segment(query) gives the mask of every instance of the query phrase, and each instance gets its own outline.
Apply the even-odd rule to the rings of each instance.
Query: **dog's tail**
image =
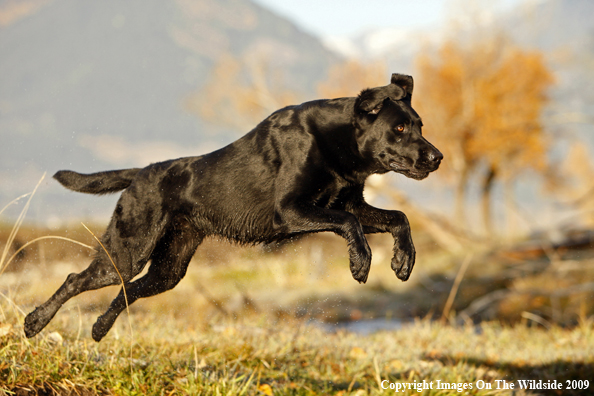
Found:
[[[90,174],[81,174],[73,171],[65,170],[58,171],[53,177],[65,187],[71,190],[84,193],[95,194],[108,194],[123,190],[131,184],[136,175],[141,169],[139,168],[132,168],[130,169],[107,171]]]

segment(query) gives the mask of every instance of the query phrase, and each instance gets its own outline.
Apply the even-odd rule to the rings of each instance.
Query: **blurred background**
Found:
[[[426,0],[420,1],[162,0],[81,2],[74,0],[0,0],[0,208],[32,189],[46,171],[16,240],[7,247],[11,228],[24,206],[23,200],[7,207],[1,216],[0,248],[6,248],[4,283],[13,289],[21,286],[11,272],[41,268],[52,263],[59,276],[86,267],[87,254],[68,244],[40,242],[22,251],[8,264],[6,260],[30,239],[47,234],[69,235],[94,243],[79,225],[81,220],[96,225],[97,233],[107,222],[118,196],[94,197],[67,191],[49,177],[57,170],[69,169],[84,173],[146,165],[163,160],[206,153],[234,141],[279,107],[315,99],[357,95],[362,88],[386,85],[392,72],[411,74],[415,80],[413,105],[424,119],[424,135],[446,155],[441,169],[420,183],[394,174],[369,178],[365,197],[377,206],[403,210],[410,218],[419,259],[411,280],[403,285],[389,271],[392,240],[384,236],[370,236],[375,263],[366,289],[350,279],[344,241],[331,235],[321,235],[279,246],[240,249],[215,240],[199,250],[196,260],[209,265],[189,277],[188,286],[201,291],[202,304],[217,313],[266,306],[280,315],[323,312],[322,320],[431,317],[468,321],[494,319],[570,325],[594,313],[593,209],[594,165],[590,155],[594,147],[594,1],[586,0],[512,0],[500,1]],[[283,289],[286,302],[271,293],[256,297],[248,288],[267,291]],[[22,300],[29,304],[44,296]]]

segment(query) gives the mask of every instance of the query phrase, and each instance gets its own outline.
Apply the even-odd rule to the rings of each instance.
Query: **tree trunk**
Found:
[[[484,227],[486,233],[489,237],[493,235],[493,224],[492,219],[491,206],[492,188],[497,175],[496,170],[491,166],[488,170],[483,181],[481,194],[481,202],[483,221]]]
[[[465,166],[462,170],[458,183],[456,187],[455,196],[455,220],[460,227],[465,229],[467,224],[466,223],[465,211],[466,205],[466,189],[468,182],[468,173],[469,175],[468,167]]]
[[[507,227],[506,235],[507,240],[513,240],[517,236],[518,232],[518,223],[516,218],[517,214],[517,208],[515,204],[515,200],[514,179],[510,179],[505,182],[504,187],[504,198],[506,214],[506,229]]]

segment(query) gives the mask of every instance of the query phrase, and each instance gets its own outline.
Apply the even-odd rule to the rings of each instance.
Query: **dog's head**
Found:
[[[420,117],[411,106],[411,101],[413,89],[413,80],[411,76],[397,74],[393,74],[389,85],[381,87],[363,90],[355,102],[355,114],[354,123],[356,131],[356,138],[359,151],[365,159],[372,162],[377,173],[384,173],[392,170],[411,178],[419,180],[426,178],[430,172],[435,171],[439,166],[443,157],[442,153],[424,138],[421,130],[423,125]]]

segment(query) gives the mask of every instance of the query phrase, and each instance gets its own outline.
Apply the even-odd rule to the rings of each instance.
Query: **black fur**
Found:
[[[53,177],[65,187],[74,191],[93,194],[104,194],[118,192],[128,187],[136,175],[141,169],[139,168],[134,168],[130,169],[100,172],[89,175],[82,175],[76,172],[65,170],[56,172]]]
[[[438,168],[443,157],[439,151],[421,136],[421,119],[411,106],[413,83],[412,77],[394,74],[389,85],[362,91],[359,97],[314,101],[284,108],[272,114],[242,138],[224,148],[203,156],[184,158],[153,164],[143,169],[129,169],[84,175],[69,171],[59,171],[54,177],[67,188],[81,192],[101,194],[124,190],[102,240],[116,264],[124,280],[129,303],[173,288],[184,276],[189,262],[197,247],[206,236],[220,236],[242,243],[273,242],[306,233],[330,231],[347,240],[352,275],[359,282],[366,283],[372,256],[364,233],[390,232],[394,238],[394,255],[391,265],[399,279],[408,280],[414,264],[415,252],[407,219],[402,212],[378,209],[367,204],[363,197],[364,182],[369,175],[394,171],[419,180]],[[24,329],[27,337],[32,337],[44,328],[64,302],[82,292],[120,283],[120,279],[104,251],[100,250],[89,267],[78,274],[71,274],[53,296],[26,317]],[[96,342],[103,338],[126,305],[121,291],[108,309],[95,323],[92,334]],[[131,282],[150,260],[151,264],[146,275]]]

